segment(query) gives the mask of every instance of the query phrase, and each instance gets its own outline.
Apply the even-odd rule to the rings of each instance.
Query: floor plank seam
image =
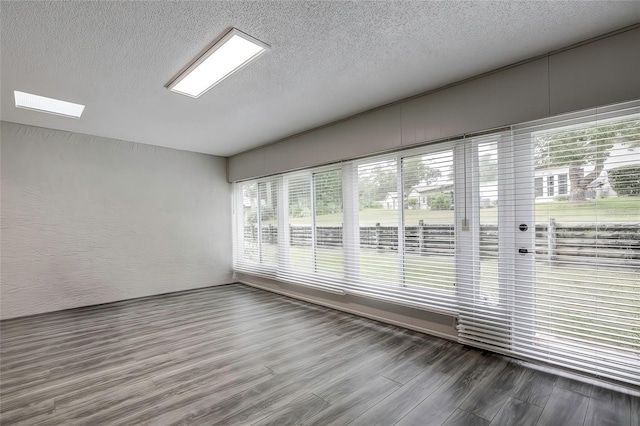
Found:
[[[384,378],[389,380],[397,384],[401,387],[405,385],[404,384],[390,378],[384,375],[381,375],[381,377],[385,377]]]
[[[330,405],[333,405],[330,402],[320,396],[315,393],[312,392],[311,394],[319,398],[325,402]]]

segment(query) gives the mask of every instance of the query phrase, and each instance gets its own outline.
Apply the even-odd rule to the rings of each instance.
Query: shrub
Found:
[[[447,194],[443,193],[439,193],[429,197],[429,205],[432,210],[449,210],[451,207],[451,197]]]
[[[379,209],[383,208],[382,202],[378,201],[361,201],[360,204],[360,210],[367,209]]]
[[[640,195],[640,164],[635,164],[637,165],[623,166],[612,169],[608,171],[608,177],[612,187],[619,196],[628,195]]]
[[[276,213],[275,209],[271,206],[263,206],[262,209],[261,213],[262,213],[261,219],[262,221],[266,221],[271,220],[276,218]]]

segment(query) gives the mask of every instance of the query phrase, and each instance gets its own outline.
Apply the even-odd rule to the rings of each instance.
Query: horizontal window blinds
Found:
[[[395,155],[340,167],[288,174],[278,178],[284,207],[276,214],[269,208],[276,205],[261,195],[267,182],[255,181],[236,184],[236,197],[243,199],[244,241],[236,241],[236,270],[351,294],[360,294],[409,306],[426,307],[453,313],[455,309],[455,247],[453,149],[404,156]],[[276,228],[274,219],[264,213],[281,217]],[[252,191],[258,194],[255,202],[249,195]],[[275,245],[273,235],[281,235]],[[260,223],[250,222],[257,216]],[[277,259],[270,257],[275,251]]]
[[[235,205],[237,210],[234,243],[235,247],[234,260],[234,268],[251,274],[274,278],[279,254],[279,247],[278,218],[280,214],[278,207],[278,179],[273,179],[259,182],[255,181],[235,186]]]
[[[461,139],[330,166],[235,183],[235,270],[343,294],[355,294],[457,316],[460,342],[528,359],[545,361],[628,383],[640,383],[640,101],[515,126],[499,133]]]
[[[459,333],[462,342],[526,358],[553,363],[616,380],[640,385],[640,112],[636,103],[607,111],[593,110],[515,128],[512,134],[492,141],[477,141],[466,151],[472,158],[467,191],[472,194],[470,214],[475,251],[461,268],[470,279],[459,291]]]
[[[634,107],[615,111],[596,110],[578,120],[567,117],[567,122],[556,122],[553,127],[536,126],[519,129],[515,137],[533,145],[535,175],[543,179],[543,193],[535,199],[535,221],[537,237],[534,242],[535,262],[530,271],[533,283],[532,295],[534,315],[527,329],[534,337],[516,336],[514,350],[528,356],[569,365],[575,368],[640,385],[640,108]]]
[[[436,309],[455,310],[455,250],[453,153],[449,150],[425,151],[415,155],[400,155],[356,163],[354,167],[354,186],[358,192],[358,199],[354,209],[359,231],[352,249],[357,251],[360,280],[350,283],[352,288],[365,292],[376,291],[380,295],[398,299],[410,304],[426,305]]]
[[[335,290],[341,288],[344,283],[343,221],[341,169],[335,169],[288,175],[283,177],[283,190],[288,197],[286,219],[282,224],[288,237],[286,243],[288,250],[280,261],[281,267],[278,271],[278,278],[290,282],[322,287]]]

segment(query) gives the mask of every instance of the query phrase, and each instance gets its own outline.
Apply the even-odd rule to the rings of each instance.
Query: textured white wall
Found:
[[[0,315],[2,319],[232,282],[230,186],[226,181],[226,162],[223,158],[85,135],[2,122],[1,127],[1,228]]]

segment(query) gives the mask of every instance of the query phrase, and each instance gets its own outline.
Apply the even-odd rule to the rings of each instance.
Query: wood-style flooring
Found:
[[[640,398],[527,368],[500,356],[415,332],[237,284],[190,292],[145,298],[1,322],[1,425],[171,425],[176,424],[229,425],[525,425],[605,425],[640,426]]]

